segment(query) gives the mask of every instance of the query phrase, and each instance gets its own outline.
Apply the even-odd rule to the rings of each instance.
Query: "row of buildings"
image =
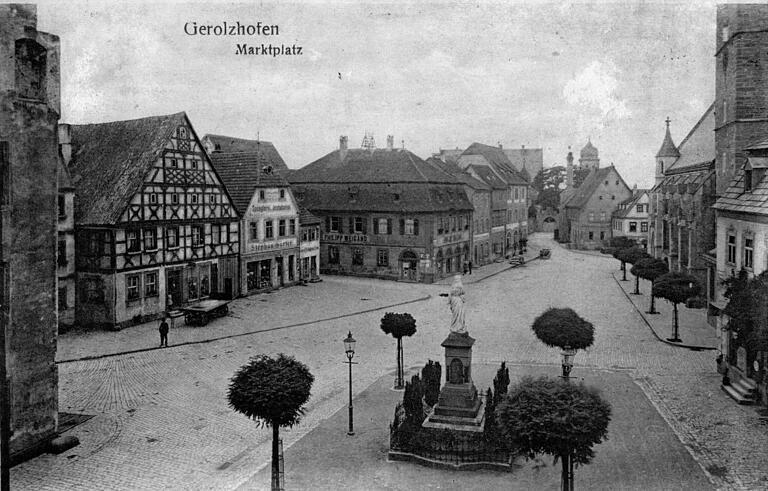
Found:
[[[656,183],[650,192],[650,253],[668,262],[671,269],[691,273],[705,286],[709,323],[721,333],[720,351],[732,383],[729,392],[742,402],[751,400],[758,392],[764,403],[768,403],[768,353],[746,344],[729,326],[729,318],[722,312],[727,304],[724,281],[744,271],[750,278],[768,270],[768,140],[768,75],[763,68],[768,62],[768,5],[718,5],[715,51],[715,100],[679,144],[675,145],[670,133],[668,118],[665,137],[656,158]]]

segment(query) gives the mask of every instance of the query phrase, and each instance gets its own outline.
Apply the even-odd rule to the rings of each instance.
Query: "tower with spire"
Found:
[[[660,148],[656,155],[656,160],[655,183],[657,184],[663,181],[664,173],[680,155],[680,154],[671,137],[670,130],[670,123],[671,121],[668,116],[665,121],[666,125],[666,131],[664,139]]]
[[[595,169],[599,169],[599,161],[598,150],[591,142],[591,136],[587,143],[581,150],[580,155],[579,164],[581,168]]]

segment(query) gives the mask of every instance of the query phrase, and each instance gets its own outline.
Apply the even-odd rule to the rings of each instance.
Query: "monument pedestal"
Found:
[[[485,406],[483,400],[479,397],[471,377],[471,351],[475,340],[466,333],[451,332],[441,345],[445,350],[446,382],[440,392],[438,401],[422,425],[426,428],[434,428],[473,432],[482,432],[485,420],[484,413]]]

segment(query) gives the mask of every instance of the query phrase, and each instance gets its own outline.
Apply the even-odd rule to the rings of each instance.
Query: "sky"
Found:
[[[570,145],[576,157],[589,138],[600,151],[601,167],[613,163],[630,186],[650,187],[668,116],[674,141],[678,144],[714,100],[715,3],[660,3],[633,1],[607,3],[475,2],[313,2],[307,3],[145,2],[39,2],[38,29],[61,36],[62,122],[77,124],[112,121],[185,111],[199,136],[210,133],[272,141],[290,168],[299,168],[338,148],[339,135],[348,135],[351,148],[359,146],[366,131],[372,133],[378,146],[385,146],[387,135],[424,159],[442,149],[465,148],[475,141],[507,148],[544,148],[544,166],[563,165]],[[223,24],[278,25],[277,36],[239,36],[189,35],[192,26]],[[236,55],[238,43],[302,46],[301,56]]]

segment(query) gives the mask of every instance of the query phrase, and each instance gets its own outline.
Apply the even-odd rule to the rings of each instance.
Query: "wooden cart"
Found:
[[[213,318],[221,317],[227,315],[228,311],[228,301],[224,300],[216,300],[208,299],[185,307],[181,309],[184,313],[186,324],[202,326],[207,324]]]

